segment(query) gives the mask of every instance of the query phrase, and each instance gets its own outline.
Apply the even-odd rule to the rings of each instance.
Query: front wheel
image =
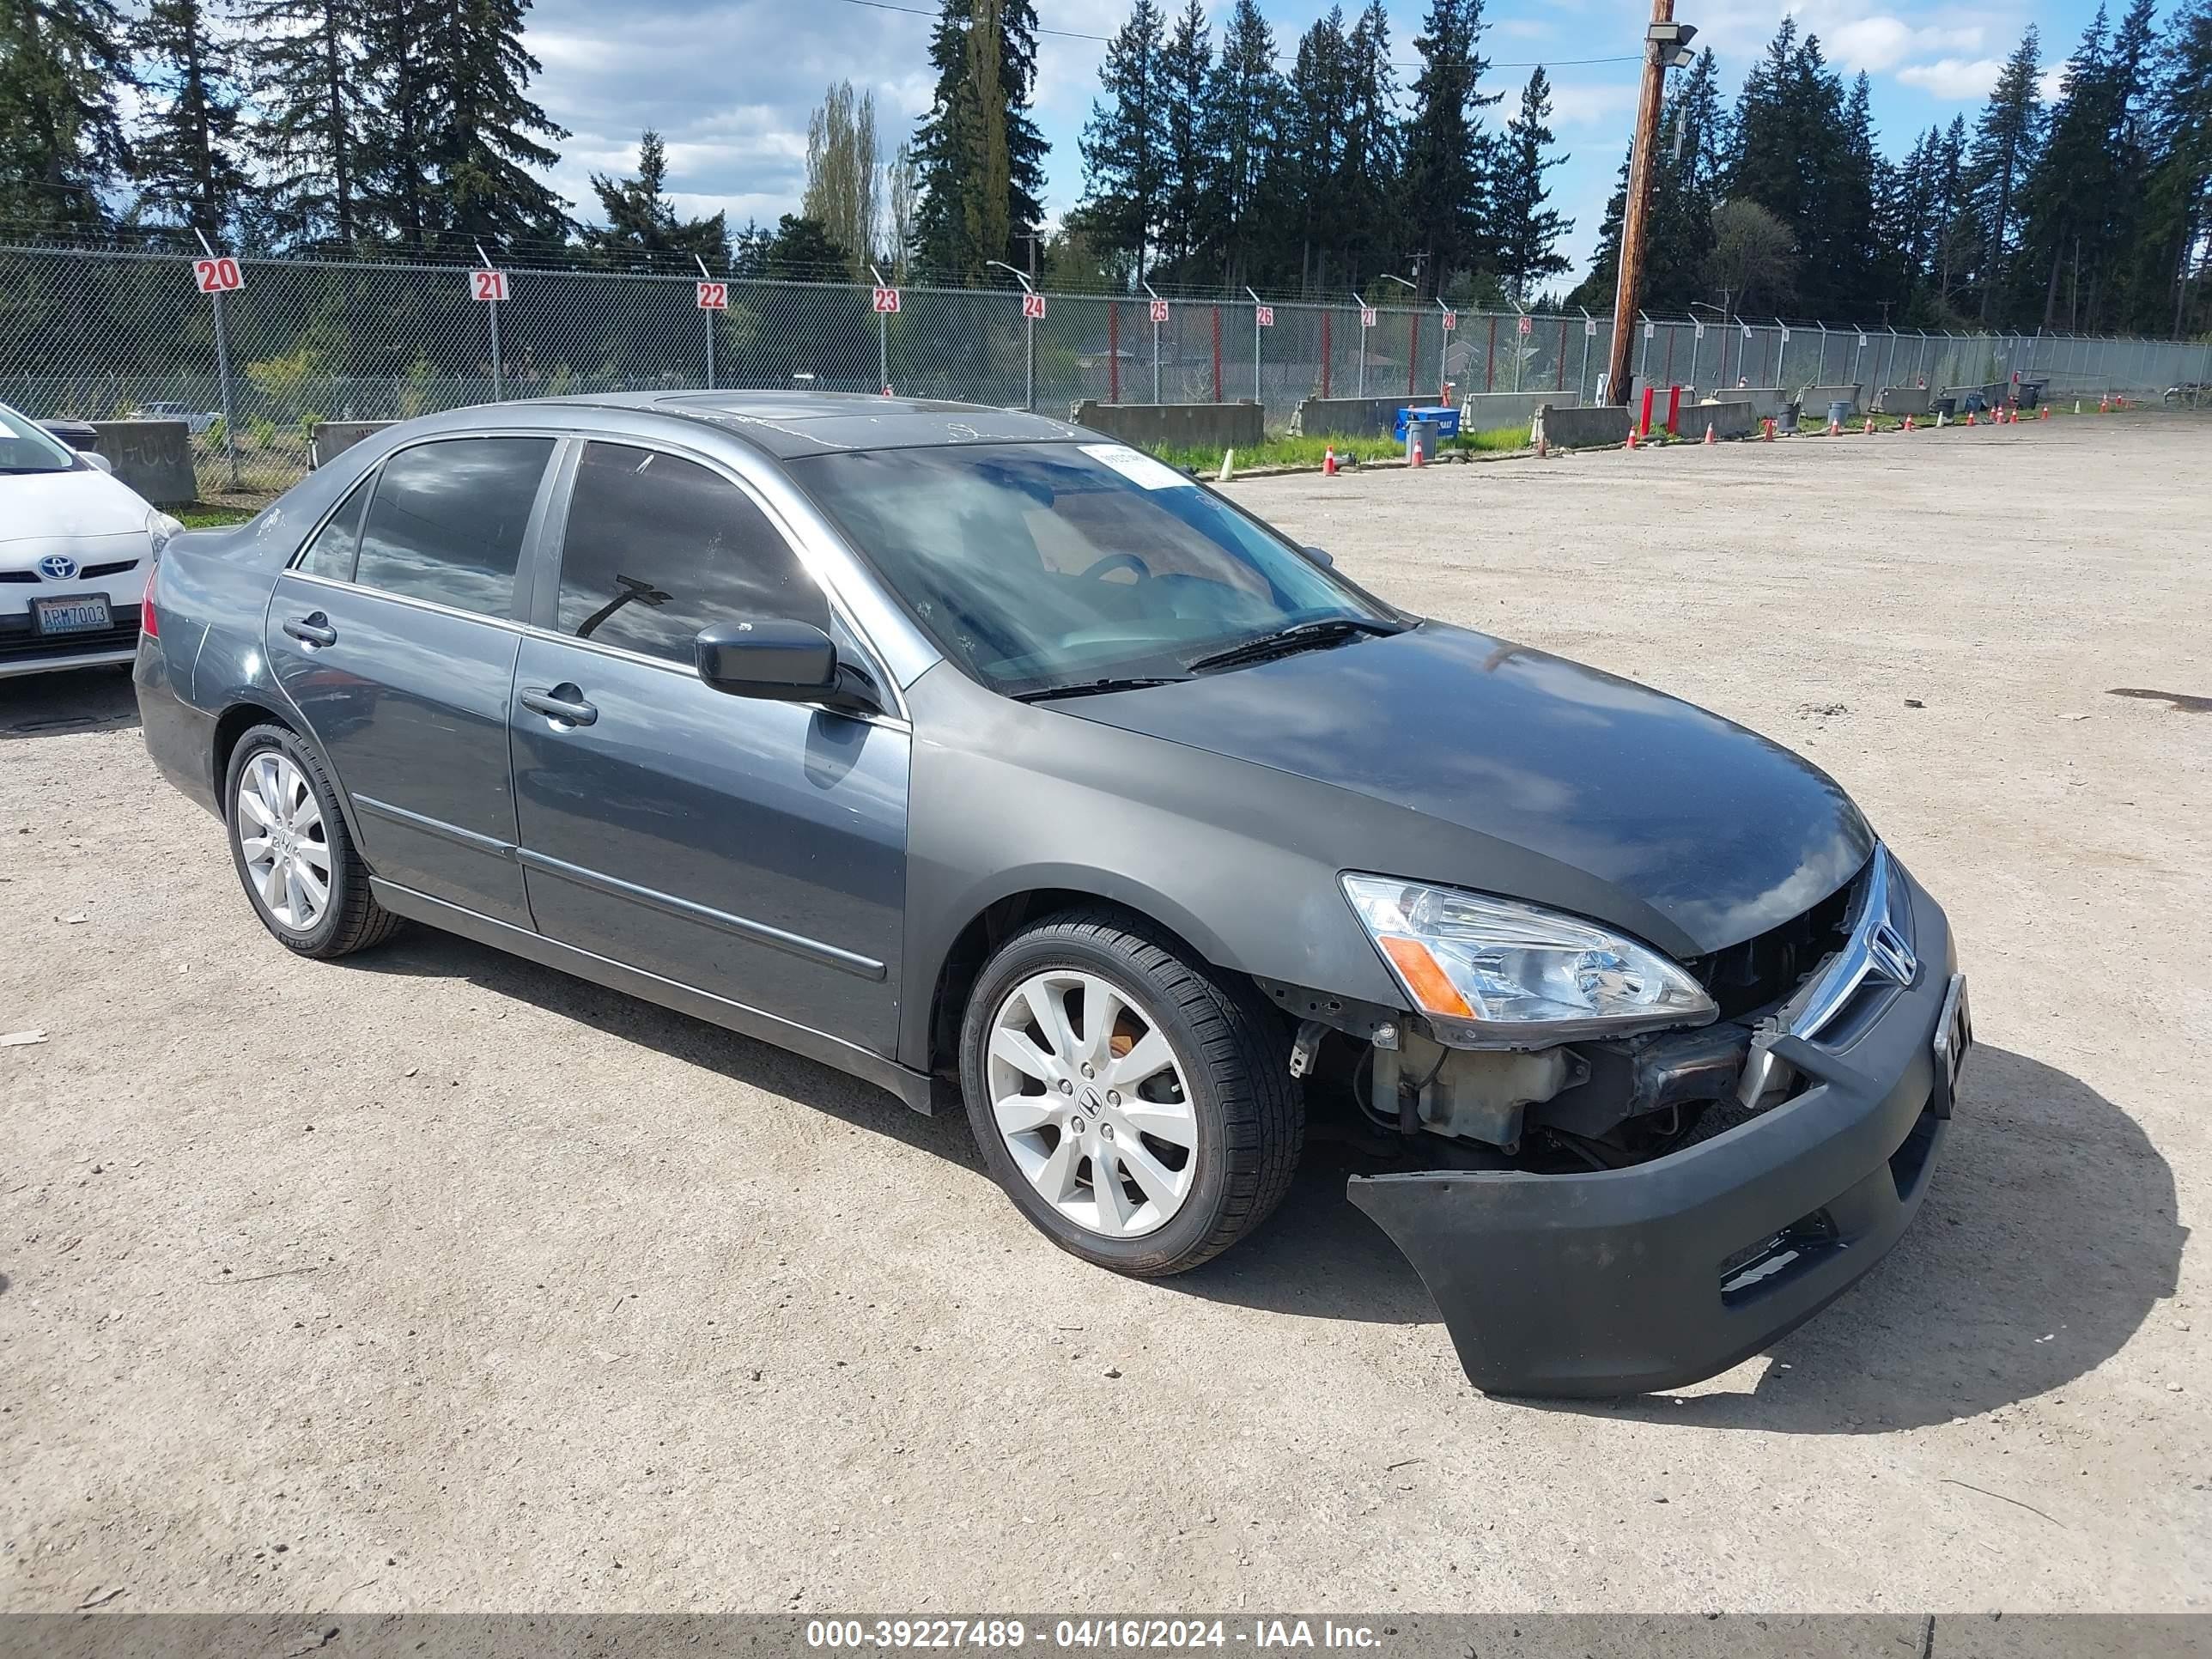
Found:
[[[1195,1267],[1257,1228],[1288,1190],[1303,1140],[1303,1102],[1280,1048],[1273,1012],[1247,988],[1223,982],[1138,929],[1135,919],[1102,910],[1050,917],[1009,939],[987,965],[969,1000],[961,1040],[961,1080],[970,1122],[993,1176],[1033,1223],[1065,1250],[1133,1276],[1165,1276]]]

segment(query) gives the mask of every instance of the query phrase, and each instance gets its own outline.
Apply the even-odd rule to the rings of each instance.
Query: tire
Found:
[[[1087,908],[1044,919],[1007,940],[984,967],[964,1011],[960,1047],[960,1081],[972,1128],[991,1173],[1025,1215],[1058,1246],[1086,1261],[1134,1277],[1172,1276],[1208,1261],[1260,1226],[1289,1189],[1303,1143],[1304,1109],[1275,1013],[1247,988],[1224,981],[1182,958],[1123,912]],[[1055,1035],[1044,1024],[1056,1007],[1064,1024]]]
[[[385,942],[397,929],[400,920],[379,906],[369,890],[368,873],[352,842],[327,770],[314,749],[290,730],[272,723],[255,726],[240,738],[227,768],[222,800],[224,823],[234,867],[258,917],[277,940],[295,954],[321,960],[337,957]],[[313,902],[313,881],[288,884],[283,879],[284,866],[325,873],[323,901]],[[284,822],[274,830],[254,814],[269,815],[274,800]],[[297,859],[276,856],[275,848],[288,844],[297,850]],[[253,788],[258,809],[240,800],[248,787]],[[272,777],[285,782],[273,793],[263,787]],[[265,847],[271,849],[258,871],[254,860]],[[267,871],[277,870],[274,901]]]

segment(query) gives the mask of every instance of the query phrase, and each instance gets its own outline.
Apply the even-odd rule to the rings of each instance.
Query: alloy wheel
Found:
[[[1014,987],[993,1017],[987,1055],[987,1079],[993,1118],[1015,1165],[1060,1216],[1089,1231],[1109,1239],[1140,1237],[1168,1224],[1188,1197],[1196,1170],[1199,1130],[1183,1067],[1159,1025],[1137,1000],[1096,974],[1069,969],[1039,972]]]
[[[250,757],[240,773],[232,824],[249,880],[271,920],[291,933],[312,931],[330,902],[331,854],[318,798],[301,769],[281,750],[267,749]]]

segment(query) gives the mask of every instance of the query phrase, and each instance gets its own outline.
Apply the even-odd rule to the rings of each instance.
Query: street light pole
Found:
[[[1035,317],[1025,315],[1025,410],[1033,413],[1036,406],[1035,393],[1036,351],[1035,338]],[[1030,276],[1018,268],[1001,260],[987,259],[985,264],[1008,270],[1021,284],[1025,295],[1033,295],[1035,290]],[[1035,245],[1032,241],[1032,257]]]
[[[1607,394],[1613,404],[1626,406],[1630,397],[1630,330],[1635,319],[1654,182],[1654,155],[1662,100],[1665,69],[1691,61],[1688,43],[1697,32],[1693,27],[1674,22],[1674,0],[1653,0],[1652,18],[1646,34],[1638,117],[1626,198]]]

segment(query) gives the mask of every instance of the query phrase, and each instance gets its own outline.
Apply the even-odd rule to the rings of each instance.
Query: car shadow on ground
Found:
[[[2174,1287],[2184,1239],[2171,1170],[2132,1118],[2069,1073],[1986,1044],[1972,1054],[1954,1127],[1923,1209],[1897,1249],[1835,1304],[1771,1349],[1753,1388],[1596,1401],[1516,1401],[1539,1408],[1674,1424],[1799,1433],[1882,1432],[1971,1416],[2063,1388],[2114,1355]],[[983,1166],[958,1103],[946,1093],[933,1117],[910,1112],[887,1093],[810,1060],[459,938],[412,926],[388,947],[348,960],[347,968],[442,978],[462,978],[977,1171]],[[1236,1306],[1364,1322],[1433,1323],[1438,1345],[1449,1341],[1418,1274],[1345,1195],[1346,1176],[1370,1164],[1345,1144],[1310,1139],[1290,1194],[1266,1226],[1224,1255],[1162,1286]]]
[[[0,741],[43,738],[90,731],[136,728],[139,719],[131,667],[123,665],[28,674],[0,678]]]

